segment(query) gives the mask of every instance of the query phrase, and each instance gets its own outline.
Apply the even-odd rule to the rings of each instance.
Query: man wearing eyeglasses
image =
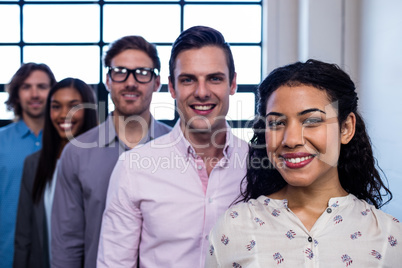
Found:
[[[208,27],[195,26],[181,33],[173,45],[170,61],[169,91],[176,102],[180,118],[171,132],[147,144],[141,148],[124,153],[124,160],[118,161],[111,177],[103,220],[99,248],[97,267],[134,267],[149,268],[204,267],[204,262],[208,249],[208,234],[218,218],[239,195],[241,182],[245,175],[248,144],[231,134],[231,130],[225,119],[229,106],[229,96],[235,93],[237,85],[232,53],[222,34],[216,30]]]
[[[111,173],[121,153],[134,147],[145,143],[170,131],[169,127],[153,119],[149,109],[153,93],[160,88],[160,61],[155,47],[140,36],[126,36],[112,43],[104,58],[104,63],[108,70],[106,78],[106,85],[110,93],[115,109],[101,125],[81,135],[72,141],[65,147],[58,166],[57,182],[55,191],[52,215],[51,267],[96,267],[97,252],[102,216],[104,210],[107,190]]]

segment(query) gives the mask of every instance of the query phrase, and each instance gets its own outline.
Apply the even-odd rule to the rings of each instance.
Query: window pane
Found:
[[[99,42],[99,27],[100,22],[99,13],[99,5],[24,5],[24,42]]]
[[[140,35],[150,42],[172,42],[176,39],[180,32],[180,5],[104,5],[104,38],[105,42],[111,42],[125,35]]]
[[[0,46],[0,63],[1,61],[0,68],[0,84],[7,84],[10,82],[11,78],[18,69],[20,66],[20,48],[17,46]]]
[[[150,109],[152,115],[158,120],[173,120],[175,117],[175,104],[174,100],[169,92],[154,92],[153,95],[151,104]]]
[[[8,111],[4,102],[8,99],[8,95],[10,95],[6,92],[0,92],[0,120],[9,120],[14,118],[14,114],[13,111]]]
[[[261,7],[258,5],[186,5],[184,11],[184,28],[186,29],[196,25],[203,25],[212,27],[220,31],[224,35],[227,42],[255,42],[257,43],[261,41]]]
[[[235,68],[237,73],[237,84],[259,84],[261,80],[261,48],[258,46],[232,46],[231,48],[233,55],[235,64]],[[162,84],[168,84],[169,68],[169,62],[171,50],[171,46],[159,46],[157,47],[161,63],[161,80]]]
[[[178,2],[181,0],[147,0],[147,2]],[[105,0],[105,2],[122,2],[122,0]],[[144,2],[144,0],[130,0],[133,2]]]
[[[254,93],[248,93],[238,92],[233,95],[230,96],[230,100],[229,109],[227,116],[228,121],[229,120],[253,120],[255,113],[255,97]]]
[[[75,77],[80,79],[89,84],[97,84],[99,81],[99,47],[95,46],[78,46],[80,47],[72,46],[26,46],[24,49],[25,62],[31,61],[47,63],[54,73],[58,81],[67,77]]]
[[[19,42],[20,40],[20,13],[19,15],[20,9],[18,5],[0,5],[0,42]]]
[[[223,0],[218,1],[220,0],[185,0],[188,2],[220,2]],[[230,0],[230,2],[248,2],[259,3],[262,1],[260,0]]]
[[[105,68],[103,60],[107,51],[108,51],[109,47],[110,46],[106,45],[102,47],[102,59],[101,63],[103,68],[102,69],[102,82],[105,83],[106,83],[106,75],[108,70],[106,69],[108,68]]]
[[[231,48],[233,55],[235,64],[235,68],[237,73],[237,84],[259,84],[261,80],[261,48],[258,46],[232,46]]]
[[[253,136],[254,133],[253,132],[252,128],[233,128],[231,129],[233,134],[241,139],[245,140],[245,141],[249,142]]]
[[[53,2],[76,2],[85,1],[89,1],[87,0],[51,0]],[[45,1],[48,2],[49,0],[24,0],[27,2],[33,1],[37,2],[41,2]]]
[[[171,46],[157,46],[158,52],[159,57],[161,62],[161,75],[160,73],[161,79],[161,83],[164,84],[168,84],[169,68],[169,62],[171,51]]]

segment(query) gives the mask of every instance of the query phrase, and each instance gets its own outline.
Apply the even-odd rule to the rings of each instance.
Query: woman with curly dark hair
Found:
[[[358,111],[358,99],[354,85],[349,76],[336,65],[313,60],[303,63],[299,62],[275,69],[260,85],[258,115],[253,127],[254,135],[251,141],[245,187],[240,198],[243,202],[229,209],[218,222],[210,235],[210,253],[207,258],[206,267],[270,267],[280,264],[285,267],[346,267],[352,264],[357,267],[398,267],[402,262],[402,234],[402,225],[398,220],[378,209],[392,199],[392,194],[381,178],[363,120]],[[389,197],[384,203],[383,197]]]

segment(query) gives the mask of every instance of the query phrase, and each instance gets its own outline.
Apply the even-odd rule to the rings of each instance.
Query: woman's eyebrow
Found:
[[[312,109],[308,109],[298,113],[299,116],[314,112],[319,112],[325,114],[327,113],[317,108],[310,108]]]
[[[271,115],[272,116],[283,116],[285,115],[277,112],[270,112],[264,116],[267,117]]]
[[[312,109],[308,109],[298,113],[297,115],[299,116],[304,115],[309,113],[318,112],[325,114],[327,113],[317,108],[310,108]],[[269,112],[269,113],[265,115],[265,117],[270,116],[284,116],[284,114],[277,112]]]

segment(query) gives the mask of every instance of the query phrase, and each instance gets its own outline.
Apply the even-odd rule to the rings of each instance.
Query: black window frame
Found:
[[[23,48],[26,46],[98,46],[100,51],[99,56],[99,84],[91,84],[98,98],[98,103],[103,102],[105,107],[104,114],[100,114],[101,119],[106,118],[108,109],[108,93],[103,82],[104,71],[103,60],[103,48],[110,44],[103,41],[103,17],[104,19],[103,9],[104,5],[154,5],[180,5],[180,31],[184,31],[184,9],[186,5],[261,5],[261,14],[263,11],[263,0],[247,1],[218,1],[214,2],[204,1],[188,1],[184,0],[176,1],[106,1],[102,0],[84,1],[29,1],[20,0],[16,1],[4,1],[0,2],[0,9],[2,5],[18,5],[20,9],[20,42],[0,42],[0,47],[5,46],[18,46],[20,50],[20,63],[24,63],[24,52]],[[24,19],[23,8],[25,4],[34,5],[47,5],[51,4],[58,5],[79,5],[98,4],[100,7],[100,22],[99,33],[100,38],[99,42],[70,42],[66,43],[60,42],[23,42],[23,27]],[[234,128],[250,128],[253,124],[248,120],[228,120],[229,124]],[[230,42],[231,47],[240,46],[259,46],[262,52],[263,28],[263,23],[261,19],[261,35],[260,42],[256,43],[238,43]],[[242,92],[255,93],[257,86],[256,84],[239,84],[237,92]],[[160,120],[169,125],[173,126],[179,117],[176,112],[174,120]],[[152,42],[158,46],[171,46],[173,43],[164,43]],[[9,123],[13,120],[0,120],[0,127]],[[167,85],[163,84],[161,88],[160,92],[168,92]],[[4,92],[6,85],[0,83],[0,92]],[[262,78],[262,59],[261,61],[260,72]],[[254,110],[256,111],[256,106]]]

